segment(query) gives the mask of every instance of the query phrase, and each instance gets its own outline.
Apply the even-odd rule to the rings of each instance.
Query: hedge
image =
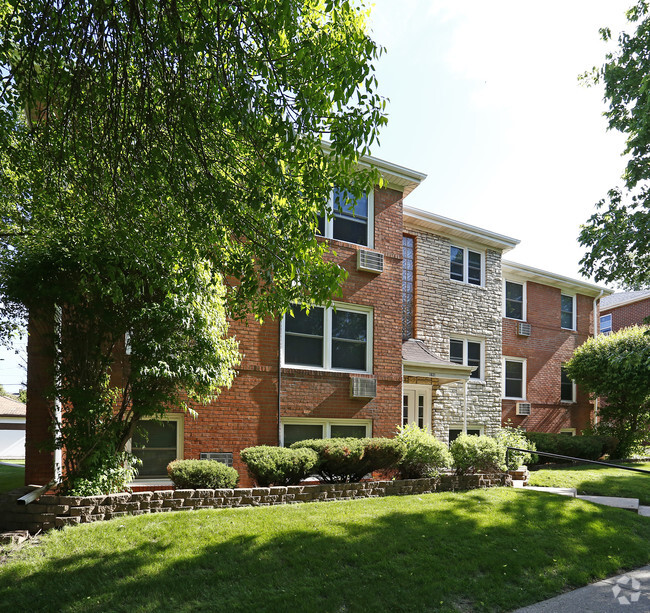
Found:
[[[492,473],[506,470],[505,459],[505,446],[492,437],[461,434],[450,444],[450,452],[453,458],[454,466],[458,474],[466,474],[480,472]]]
[[[421,478],[431,476],[436,473],[439,469],[449,467],[451,463],[451,457],[447,445],[435,438],[426,428],[420,428],[415,424],[408,425],[399,427],[396,439],[399,443],[403,450],[402,456],[396,464],[396,468],[399,472],[400,478],[405,479]]]
[[[311,449],[304,448],[296,449],[268,446],[257,446],[241,450],[241,458],[245,463],[251,476],[260,487],[267,487],[273,485],[295,485],[299,483],[313,472],[318,460],[318,454]]]
[[[532,432],[526,432],[525,435],[527,439],[535,444],[537,451],[570,456],[583,459],[596,460],[607,454],[612,455],[617,445],[616,438],[608,436],[587,435],[577,436],[571,436],[560,434]],[[540,455],[538,462],[543,463],[555,462],[560,460],[547,457]]]
[[[167,472],[174,485],[182,489],[228,489],[236,487],[239,480],[239,474],[235,469],[220,462],[209,460],[176,460],[167,465]]]

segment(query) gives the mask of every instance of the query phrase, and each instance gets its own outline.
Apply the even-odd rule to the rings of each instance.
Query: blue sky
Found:
[[[577,278],[582,250],[576,241],[580,226],[593,212],[595,203],[621,180],[624,137],[606,131],[602,90],[579,85],[578,75],[603,62],[607,48],[601,40],[597,29],[608,25],[615,34],[625,26],[624,13],[633,0],[548,0],[544,3],[516,0],[375,0],[371,18],[372,37],[388,50],[376,65],[380,91],[389,98],[389,123],[372,154],[427,174],[429,178],[407,199],[408,204],[522,240],[520,245],[506,256],[511,260]],[[26,378],[23,357],[0,349],[0,384],[13,393]]]

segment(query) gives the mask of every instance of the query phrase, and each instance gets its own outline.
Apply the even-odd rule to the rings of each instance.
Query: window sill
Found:
[[[335,376],[343,378],[347,378],[351,375],[355,375],[371,377],[374,372],[366,371],[348,370],[328,369],[306,366],[282,365],[282,370],[294,373],[302,372],[303,373],[308,373],[312,375],[327,376]]]
[[[461,281],[453,279],[450,278],[449,281],[454,284],[466,287],[485,290],[486,286],[484,284],[480,284],[480,285],[470,283],[465,281]]]

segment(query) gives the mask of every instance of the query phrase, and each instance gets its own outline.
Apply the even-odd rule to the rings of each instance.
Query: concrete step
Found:
[[[643,516],[650,517],[650,506],[646,506],[640,505],[638,509],[638,514]]]

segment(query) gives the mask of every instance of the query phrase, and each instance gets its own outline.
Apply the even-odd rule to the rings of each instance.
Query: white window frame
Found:
[[[468,382],[481,383],[485,382],[485,339],[477,337],[456,335],[450,335],[449,342],[450,340],[449,349],[450,349],[451,340],[463,342],[463,365],[468,367],[468,354],[467,343],[470,342],[480,344],[480,364],[479,368],[480,370],[478,378],[469,377]]]
[[[577,308],[576,309],[577,304],[576,295],[574,294],[570,294],[562,292],[561,295],[561,301],[563,297],[567,297],[572,299],[572,328],[565,328],[562,324],[562,306],[560,312],[560,322],[562,330],[567,330],[574,331],[576,330]]]
[[[561,403],[566,404],[575,404],[577,401],[577,389],[575,381],[572,380],[572,399],[570,400],[563,399],[561,398],[561,394],[562,378],[560,378],[560,397]],[[561,375],[563,366],[563,364],[561,367]]]
[[[371,374],[373,370],[373,348],[374,344],[373,333],[373,308],[364,306],[338,302],[334,302],[332,307],[317,307],[324,309],[323,338],[323,366],[304,365],[287,363],[285,357],[285,321],[288,314],[283,317],[281,323],[281,365],[285,368],[357,373]],[[335,368],[331,367],[332,355],[331,347],[332,339],[332,314],[334,309],[358,313],[366,314],[366,370],[354,370]],[[299,305],[294,305],[293,308],[299,309]]]
[[[355,419],[339,418],[335,419],[319,418],[296,418],[288,417],[286,418],[281,418],[280,446],[284,448],[284,429],[285,425],[319,425],[323,426],[323,439],[327,439],[331,438],[331,425],[366,426],[366,438],[372,437],[372,419]]]
[[[483,436],[485,433],[485,426],[481,424],[472,423],[468,423],[466,428],[469,430],[479,430],[479,436]],[[461,423],[462,424],[451,424],[447,429],[447,440],[450,441],[450,434],[451,430],[460,430],[462,434],[465,426]]]
[[[456,283],[460,283],[474,287],[485,287],[486,255],[485,251],[467,246],[457,243],[450,243],[449,249],[448,262],[447,260],[449,280]],[[472,252],[480,255],[481,261],[481,280],[480,284],[476,284],[468,282],[469,260],[468,252]],[[451,248],[455,248],[463,251],[463,280],[453,279],[451,276]]]
[[[576,433],[576,428],[563,428],[560,430],[560,434],[569,434],[572,436],[576,436],[577,432]]]
[[[610,313],[606,313],[608,314],[600,315],[599,320],[599,333],[604,335],[608,335],[612,333],[612,314]],[[609,320],[609,329],[603,331],[603,319],[605,319],[608,318]]]
[[[503,278],[503,292],[502,309],[503,317],[516,321],[527,321],[527,282]],[[521,319],[509,317],[506,314],[506,283],[512,283],[517,284],[522,286],[522,317]]]
[[[176,435],[176,459],[184,459],[184,414],[172,413],[168,413],[162,418],[155,417],[153,416],[143,417],[141,421],[154,421],[158,422],[173,421],[177,422]],[[135,480],[143,480],[160,479],[160,477],[136,476]],[[125,448],[128,453],[132,453],[132,438],[127,441]]]
[[[523,358],[504,356],[502,362],[502,398],[514,400],[525,401],[527,392],[527,360]],[[522,363],[522,397],[506,396],[506,362],[517,362]]]
[[[330,191],[328,202],[326,206],[327,210],[324,221],[324,232],[323,237],[331,240],[335,240],[352,245],[358,245],[364,248],[374,249],[374,222],[375,218],[374,195],[374,189],[367,191],[368,206],[367,229],[367,245],[362,245],[358,243],[354,243],[333,237],[334,219],[334,190]]]

